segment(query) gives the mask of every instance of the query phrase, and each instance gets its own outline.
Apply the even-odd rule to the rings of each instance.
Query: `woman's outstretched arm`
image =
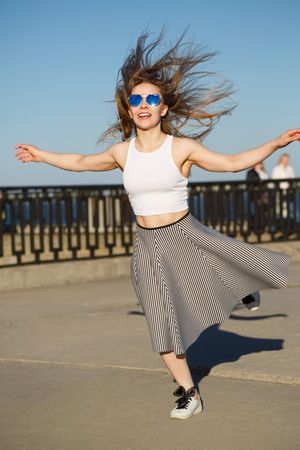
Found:
[[[228,155],[215,152],[207,149],[207,148],[193,140],[188,139],[188,145],[191,151],[188,159],[196,165],[208,171],[225,172],[238,172],[247,169],[264,160],[277,150],[295,141],[300,141],[300,129],[293,129],[284,133],[277,138],[262,145],[252,149],[234,154]]]
[[[15,155],[17,159],[24,163],[33,162],[43,162],[61,169],[78,172],[83,171],[106,171],[116,169],[118,165],[115,159],[115,155],[122,143],[118,144],[114,144],[106,150],[104,152],[90,155],[59,153],[44,151],[33,145],[27,144],[18,144],[14,147],[21,150],[18,150]]]

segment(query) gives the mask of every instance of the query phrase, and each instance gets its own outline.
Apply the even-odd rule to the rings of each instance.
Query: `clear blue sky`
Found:
[[[249,2],[234,0],[216,0],[212,2],[197,0],[178,2],[172,0],[143,2],[131,1],[101,2],[97,0],[26,1],[12,0],[0,3],[1,129],[0,139],[1,151],[0,186],[54,184],[106,184],[121,183],[121,171],[75,173],[64,171],[42,164],[21,164],[14,157],[14,144],[19,143],[31,143],[43,149],[59,152],[94,153],[103,151],[108,144],[95,146],[97,138],[115,117],[114,105],[104,102],[113,99],[117,71],[142,30],[148,27],[156,36],[164,23],[168,25],[167,43],[178,37],[186,26],[190,24],[188,37],[199,43],[204,42],[211,49],[219,52],[209,66],[234,83],[235,91],[234,100],[239,104],[231,116],[224,116],[204,142],[208,148],[225,153],[233,153],[254,147],[274,138],[289,128],[300,127],[300,60],[299,56],[300,30],[299,22],[300,4],[297,0],[256,0]],[[270,172],[282,151],[291,153],[291,162],[300,178],[300,143],[294,143],[266,160],[266,169]],[[191,180],[244,179],[244,172],[234,174],[212,173],[193,167]]]

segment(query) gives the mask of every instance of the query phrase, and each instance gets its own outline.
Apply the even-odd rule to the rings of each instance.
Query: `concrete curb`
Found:
[[[233,379],[253,381],[284,384],[291,385],[300,385],[300,377],[295,377],[278,375],[274,375],[238,370],[240,369],[224,369],[216,367],[211,369],[207,368],[191,368],[192,371],[198,373],[216,377]],[[82,369],[102,369],[102,368],[118,370],[140,371],[145,372],[168,373],[167,369],[163,368],[148,368],[131,366],[102,364],[96,363],[79,363],[68,361],[58,361],[38,360],[28,359],[0,358],[0,363],[7,363],[26,364],[43,366],[47,365],[54,366],[59,366]]]
[[[0,292],[37,287],[41,287],[66,284],[70,283],[114,279],[120,276],[129,276],[131,255],[127,256],[106,257],[92,260],[77,260],[53,263],[47,263],[0,268]],[[300,241],[293,241],[289,242],[257,244],[258,246],[285,253],[292,257],[292,264],[300,266]],[[288,287],[295,287],[300,285],[300,276],[294,276],[288,283]]]
[[[42,287],[66,284],[99,280],[105,280],[123,276],[130,276],[130,256],[106,258],[92,260],[80,260],[46,264],[22,266],[17,266],[0,269],[0,292],[37,287]]]

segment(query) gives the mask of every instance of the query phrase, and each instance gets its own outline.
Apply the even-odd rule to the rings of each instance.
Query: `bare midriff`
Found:
[[[170,224],[178,220],[182,217],[187,214],[188,210],[189,209],[186,209],[181,211],[155,215],[145,216],[136,216],[136,220],[138,224],[142,226],[142,227],[149,228],[157,227]]]

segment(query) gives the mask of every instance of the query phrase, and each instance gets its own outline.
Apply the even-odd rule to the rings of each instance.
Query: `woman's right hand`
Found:
[[[16,150],[17,149],[21,149],[20,150],[16,152],[15,157],[20,161],[23,163],[32,162],[42,162],[42,151],[37,147],[33,145],[27,144],[19,144],[15,145]]]

